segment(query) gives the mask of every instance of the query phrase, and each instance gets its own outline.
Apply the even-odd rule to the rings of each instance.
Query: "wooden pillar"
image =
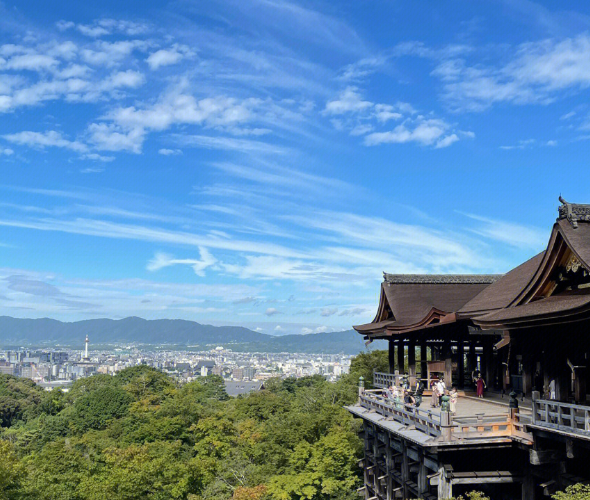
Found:
[[[416,349],[415,340],[410,340],[408,344],[408,371],[410,388],[414,388],[416,385],[416,362],[415,357]]]
[[[419,451],[420,455],[419,469],[418,473],[417,482],[417,487],[419,496],[422,497],[426,492],[427,494],[429,489],[428,482],[428,474],[424,459],[425,455],[424,452],[424,448],[420,447]]]
[[[449,391],[451,388],[453,383],[452,380],[452,364],[451,349],[451,345],[449,340],[445,340],[443,347],[443,358],[445,362],[445,368],[444,381]]]
[[[397,360],[397,364],[400,376],[401,375],[403,375],[405,371],[405,352],[404,354],[405,348],[404,342],[401,338],[398,343]]]
[[[402,456],[401,473],[403,488],[403,498],[408,500],[409,496],[409,491],[406,483],[410,480],[409,473],[409,464],[407,450],[407,441],[404,439],[402,439]]]
[[[393,481],[391,472],[394,468],[394,464],[392,459],[391,436],[388,431],[386,434],[386,472],[387,476],[386,481],[387,481],[386,488],[386,500],[393,500]]]
[[[373,438],[373,444],[372,449],[374,462],[373,463],[373,486],[375,495],[381,497],[381,484],[378,478],[380,477],[381,473],[379,465],[379,441],[378,436],[379,430],[377,426],[374,426],[373,429],[374,433]]]
[[[395,371],[395,344],[391,339],[388,341],[389,353],[389,373],[393,374]]]
[[[575,369],[574,394],[575,402],[579,404],[586,404],[587,388],[586,383],[587,379],[586,368],[580,368]]]
[[[522,500],[535,500],[535,479],[532,473],[530,464],[525,465],[525,473],[522,484]]]
[[[472,337],[472,339],[470,339],[469,348],[468,361],[469,375],[471,379],[471,377],[473,373],[476,369],[476,360],[475,345],[475,341]]]
[[[482,375],[484,378],[486,385],[491,388],[494,387],[494,365],[493,346],[490,341],[485,341],[483,344],[483,352],[484,372]]]
[[[460,388],[464,388],[465,376],[465,372],[464,367],[465,369],[464,350],[464,341],[462,336],[458,339],[457,351],[458,373],[458,385]]]
[[[420,377],[424,380],[427,376],[427,351],[426,342],[425,340],[421,340],[420,347],[420,359],[421,357],[420,364],[421,372]]]
[[[533,356],[529,353],[523,353],[522,357],[523,371],[522,377],[523,383],[523,391],[524,395],[528,395],[532,393],[533,386],[534,380],[534,367]]]
[[[449,477],[447,477],[446,471],[444,467],[439,468],[438,489],[438,499],[452,499],[452,485]]]

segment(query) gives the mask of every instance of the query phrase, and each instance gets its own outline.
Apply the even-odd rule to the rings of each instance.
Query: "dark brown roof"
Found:
[[[532,326],[545,322],[571,321],[580,317],[590,303],[590,297],[586,290],[566,291],[552,296],[555,285],[555,276],[571,251],[583,267],[590,271],[590,205],[579,205],[569,204],[561,200],[563,204],[559,209],[559,216],[553,228],[546,250],[510,272],[489,287],[462,308],[459,312],[460,317],[471,317],[475,323],[485,328],[512,327],[512,328]]]
[[[590,304],[590,293],[583,293],[581,294],[564,294],[552,296],[523,305],[499,310],[474,318],[474,323],[488,328],[509,327],[509,326],[516,327],[537,326],[532,321],[536,319],[542,319],[546,322],[556,322],[588,311]]]
[[[353,326],[360,333],[374,333],[378,332],[402,330],[406,331],[413,327],[420,328],[427,325],[433,320],[455,312],[468,301],[483,290],[498,276],[450,275],[446,279],[445,275],[386,275],[382,286],[381,301],[377,317],[369,324]],[[385,305],[389,306],[392,314],[387,317],[379,314],[385,310]]]
[[[469,283],[461,284],[454,283],[448,284],[395,284],[383,283],[382,285],[385,295],[392,310],[396,326],[405,326],[418,323],[434,309],[448,313],[455,312],[468,301],[487,287],[489,283],[473,284]]]
[[[475,314],[499,309],[508,307],[527,285],[535,274],[543,257],[545,252],[544,251],[515,268],[487,287],[457,311],[461,317],[470,317]]]

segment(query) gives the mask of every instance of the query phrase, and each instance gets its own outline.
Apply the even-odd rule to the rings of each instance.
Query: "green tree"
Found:
[[[25,468],[18,458],[9,442],[0,440],[0,500],[14,500],[20,498],[20,493],[21,483],[25,477]]]
[[[84,432],[90,429],[104,429],[112,419],[119,418],[127,414],[132,398],[128,393],[121,389],[111,386],[104,386],[78,398],[74,404],[74,411],[72,417],[72,426],[79,432]]]
[[[577,484],[568,486],[564,492],[558,492],[551,497],[555,500],[590,500],[590,485],[582,484]]]

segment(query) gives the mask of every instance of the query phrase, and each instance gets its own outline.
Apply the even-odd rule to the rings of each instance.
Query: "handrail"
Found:
[[[369,395],[362,395],[359,397],[361,406],[371,410],[377,411],[379,414],[396,421],[408,425],[413,425],[419,430],[431,436],[439,436],[441,432],[441,426],[440,417],[432,412],[401,403],[398,404],[386,402],[385,398],[380,397],[373,393]]]
[[[437,437],[445,441],[452,441],[456,439],[474,439],[512,437],[527,439],[532,438],[525,430],[525,425],[521,420],[517,410],[505,414],[481,415],[454,417],[447,413],[443,424],[442,414],[433,413],[429,410],[425,410],[401,403],[395,403],[379,394],[380,390],[375,389],[363,391],[359,395],[359,405],[384,416],[389,420],[393,420],[406,425],[411,425],[430,436]]]
[[[533,399],[532,424],[564,432],[586,436],[590,436],[590,406],[572,404],[551,400]]]

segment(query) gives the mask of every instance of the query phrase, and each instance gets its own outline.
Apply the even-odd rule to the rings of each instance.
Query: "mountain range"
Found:
[[[93,345],[100,344],[138,343],[156,345],[163,344],[205,349],[217,346],[225,346],[237,351],[323,353],[337,353],[354,354],[366,350],[362,336],[352,330],[317,334],[273,336],[237,326],[212,326],[186,320],[172,320],[168,319],[148,320],[136,317],[130,317],[118,320],[106,319],[95,319],[72,322],[63,322],[49,318],[31,319],[24,319],[0,316],[0,345],[41,345],[56,344],[72,346],[82,345],[87,334]],[[370,348],[385,348],[384,342],[378,341],[371,344]]]

